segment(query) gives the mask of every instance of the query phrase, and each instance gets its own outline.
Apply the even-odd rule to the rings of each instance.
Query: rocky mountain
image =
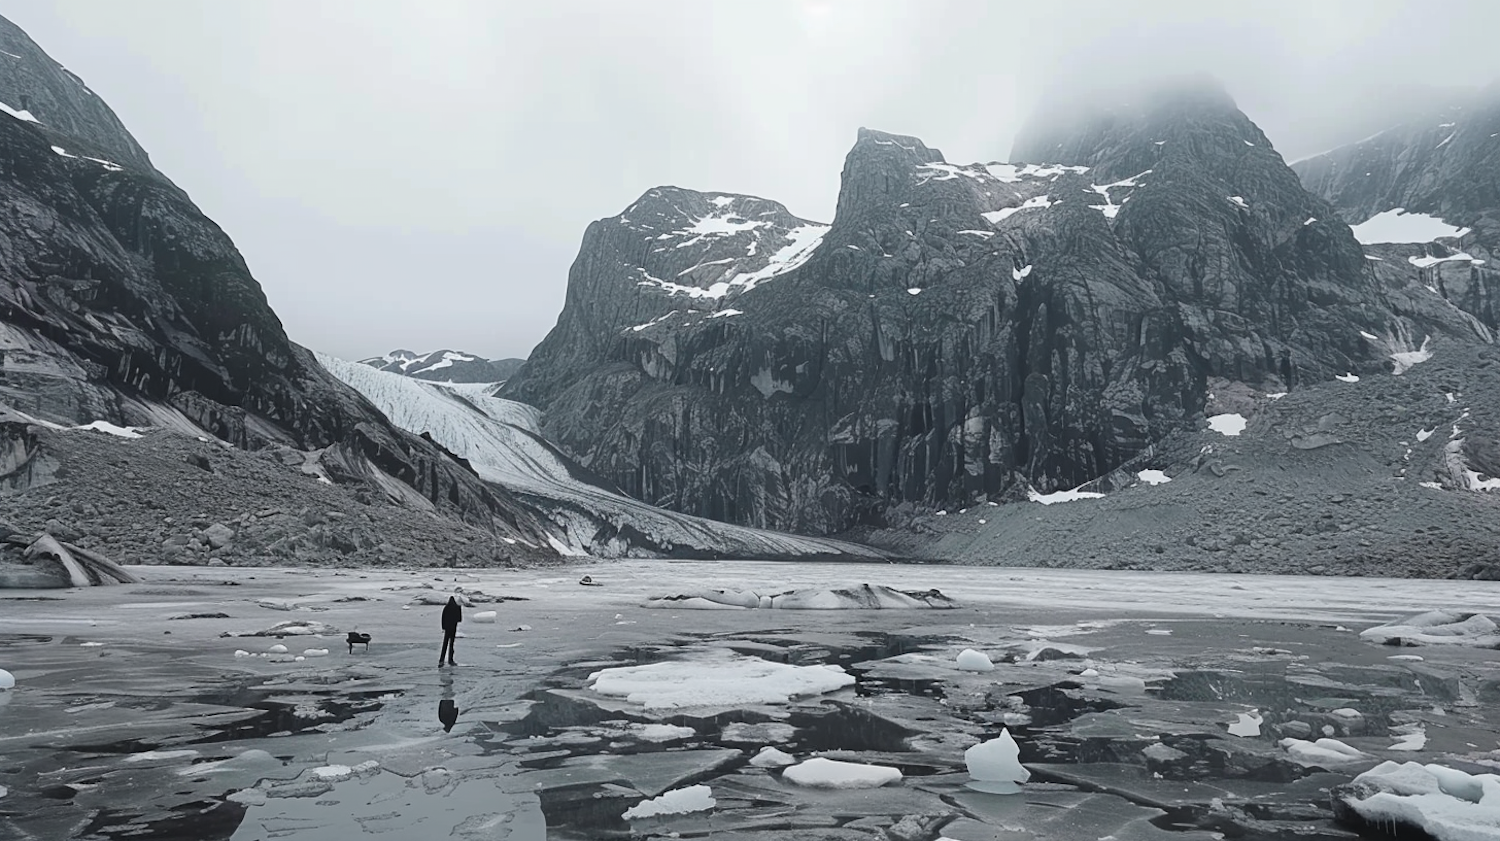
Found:
[[[525,360],[511,358],[490,360],[471,354],[444,349],[421,354],[398,348],[382,356],[360,360],[360,364],[368,365],[378,370],[436,382],[471,383],[498,383],[509,379],[523,364]]]
[[[586,231],[558,324],[501,393],[546,410],[542,430],[569,454],[634,497],[675,510],[764,527],[830,534],[859,523],[898,524],[915,512],[1075,488],[1151,455],[1156,444],[1201,420],[1212,390],[1278,394],[1345,375],[1391,370],[1427,340],[1489,341],[1489,331],[1468,312],[1434,301],[1417,279],[1380,276],[1333,206],[1305,190],[1266,138],[1218,86],[1194,80],[1119,106],[1051,114],[1022,133],[1009,163],[954,164],[916,138],[862,129],[845,162],[835,218],[828,226],[799,219],[768,199],[660,187]]]
[[[487,484],[441,446],[393,426],[369,401],[327,373],[307,350],[291,342],[229,237],[155,167],[105,104],[8,21],[0,20],[0,174],[0,417],[4,487],[21,501],[13,512],[17,527],[43,526],[38,496],[56,500],[95,480],[81,470],[91,457],[74,446],[85,439],[58,431],[102,423],[111,428],[153,427],[204,441],[216,440],[240,449],[296,454],[288,481],[306,483],[317,477],[363,491],[364,501],[401,508],[406,516],[434,514],[472,528],[490,542],[482,556],[518,560],[544,557],[550,524],[503,489]],[[95,548],[124,558],[156,554],[162,544],[138,546],[123,525]],[[178,516],[232,519],[239,513],[199,510],[199,493]],[[134,493],[159,498],[172,496],[147,481],[154,472],[141,468]],[[134,450],[122,449],[116,472],[129,472]]]

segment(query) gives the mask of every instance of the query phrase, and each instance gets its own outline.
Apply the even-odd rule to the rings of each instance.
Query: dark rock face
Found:
[[[0,115],[0,402],[22,413],[21,420],[73,425],[102,420],[121,425],[149,425],[207,432],[240,448],[279,446],[319,452],[331,477],[368,482],[389,494],[400,484],[439,510],[497,533],[544,544],[543,523],[501,490],[487,486],[438,447],[392,426],[368,401],[327,374],[308,351],[290,342],[230,239],[154,168],[108,108],[8,22],[0,21],[0,47],[7,51],[0,101],[23,116]],[[10,430],[13,453],[25,453],[20,431]],[[23,459],[32,471],[42,462],[32,453]],[[13,475],[5,478],[15,491],[22,480]]]
[[[1385,289],[1410,291],[1402,300],[1407,310],[1459,309],[1491,331],[1500,329],[1500,272],[1495,271],[1495,258],[1500,255],[1500,83],[1466,101],[1437,108],[1429,113],[1351,145],[1295,163],[1293,167],[1307,189],[1329,200],[1344,220],[1354,225],[1397,210],[1436,217],[1458,229],[1456,237],[1437,237],[1393,234],[1385,237],[1407,241],[1367,245],[1374,271]]]
[[[939,507],[1037,489],[1071,488],[1109,473],[1202,412],[1211,377],[1277,392],[1348,371],[1382,369],[1387,351],[1360,333],[1476,337],[1472,318],[1435,307],[1410,313],[1393,301],[1333,208],[1304,190],[1259,130],[1216,88],[1190,88],[1156,96],[1129,110],[1086,113],[1065,123],[1038,125],[1017,143],[1017,164],[953,165],[915,138],[863,130],[846,160],[836,217],[827,228],[795,219],[773,201],[668,188],[651,190],[620,216],[591,224],[570,275],[567,303],[557,325],[502,393],[547,410],[545,431],[587,466],[645,501],[687,512],[765,527],[824,533],[883,519],[906,503]]]
[[[471,354],[445,349],[422,354],[398,348],[383,356],[364,359],[359,362],[380,370],[430,381],[462,383],[496,383],[506,381],[524,364],[524,360],[511,358],[490,360]]]

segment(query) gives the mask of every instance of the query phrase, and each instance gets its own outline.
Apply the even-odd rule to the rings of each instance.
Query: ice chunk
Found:
[[[6,670],[0,669],[0,690],[8,690],[14,687],[16,682],[14,676]]]
[[[987,792],[1001,794],[1019,793],[1021,784],[1029,779],[1030,773],[1019,761],[1019,747],[1007,729],[1002,729],[1000,736],[980,743],[965,750],[965,762],[972,781],[968,787]]]
[[[1255,711],[1238,714],[1238,721],[1228,726],[1228,732],[1232,735],[1243,737],[1257,737],[1261,735],[1261,726],[1264,718]]]
[[[665,709],[700,706],[731,706],[787,702],[793,698],[823,694],[854,684],[856,679],[837,666],[823,665],[796,666],[723,652],[716,652],[708,656],[690,660],[671,661],[640,666],[604,669],[591,674],[588,679],[592,690],[607,696],[621,697],[650,709]]]
[[[902,772],[895,768],[846,762],[816,757],[786,769],[783,773],[783,778],[798,785],[815,788],[840,789],[852,789],[875,788],[898,782],[902,779]]]
[[[1465,841],[1500,837],[1500,777],[1493,774],[1469,774],[1439,765],[1412,762],[1400,763],[1387,761],[1360,775],[1351,784],[1334,789],[1336,807],[1346,807],[1359,817],[1390,833],[1390,837],[1412,837],[1417,829],[1440,841]]]
[[[1360,633],[1361,638],[1386,645],[1442,645],[1462,645],[1480,648],[1493,648],[1500,644],[1500,629],[1488,616],[1452,611],[1429,611],[1389,624],[1370,628]]]
[[[627,820],[646,818],[658,815],[683,814],[709,810],[716,805],[709,786],[700,784],[678,789],[670,790],[657,797],[641,802],[624,813],[623,818]]]
[[[987,672],[994,670],[994,665],[987,655],[973,649],[965,649],[957,655],[956,665],[959,670],[977,672]]]
[[[792,756],[772,746],[765,746],[757,755],[750,760],[751,766],[766,768],[783,767],[796,764],[797,760]]]
[[[1295,759],[1301,762],[1318,765],[1340,765],[1370,759],[1368,755],[1336,739],[1322,738],[1314,742],[1291,738],[1284,738],[1279,743]]]
[[[310,648],[303,651],[303,656],[308,657],[316,657],[327,656],[329,653],[329,649],[323,648]]]
[[[497,620],[497,611],[481,611],[470,616],[471,622],[486,624],[494,624]]]
[[[1207,418],[1210,429],[1228,437],[1237,437],[1243,432],[1247,425],[1247,421],[1242,415],[1235,413],[1224,413]]]
[[[268,653],[283,654],[288,652],[288,648],[283,644],[276,644],[271,646],[267,650]]]

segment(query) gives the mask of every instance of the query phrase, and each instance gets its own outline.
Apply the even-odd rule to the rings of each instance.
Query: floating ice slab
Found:
[[[592,690],[602,695],[621,697],[650,709],[667,709],[701,706],[733,706],[788,702],[794,698],[823,694],[854,684],[856,679],[837,666],[821,665],[795,666],[727,653],[719,653],[711,656],[695,659],[607,669],[592,673],[588,679]]]
[[[992,671],[995,667],[987,655],[973,649],[965,649],[957,655],[956,666],[959,670],[975,672],[985,672]]]
[[[1482,614],[1451,611],[1429,611],[1392,623],[1368,629],[1360,633],[1361,637],[1372,642],[1388,645],[1458,645],[1481,648],[1493,648],[1500,645],[1500,629],[1493,620]]]
[[[1237,713],[1238,721],[1228,726],[1228,732],[1232,735],[1242,737],[1257,737],[1261,735],[1261,726],[1264,718],[1253,711],[1249,713]]]
[[[700,784],[668,791],[657,797],[644,801],[623,813],[623,819],[630,820],[670,814],[683,814],[711,810],[716,804],[709,786]]]
[[[969,775],[972,779],[969,787],[990,793],[1007,794],[1020,792],[1020,785],[1029,779],[1030,773],[1019,761],[1019,747],[1007,729],[1002,729],[1000,736],[980,743],[967,749],[964,756]]]
[[[1438,841],[1470,841],[1500,837],[1500,777],[1493,774],[1469,774],[1435,764],[1424,765],[1414,762],[1399,763],[1387,761],[1360,775],[1351,784],[1334,789],[1337,812],[1346,808],[1369,823],[1371,829],[1378,827],[1393,837],[1411,837],[1418,829]]]
[[[853,789],[876,788],[898,782],[902,779],[902,772],[895,768],[846,762],[817,757],[788,768],[783,773],[783,777],[793,783],[807,787],[833,789]]]
[[[1321,765],[1339,765],[1370,759],[1368,755],[1336,739],[1322,738],[1313,742],[1290,738],[1284,738],[1278,743],[1286,749],[1292,758],[1305,763]]]
[[[8,690],[14,687],[16,682],[14,676],[6,670],[0,669],[0,690]]]

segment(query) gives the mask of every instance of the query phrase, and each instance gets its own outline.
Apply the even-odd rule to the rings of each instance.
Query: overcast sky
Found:
[[[0,0],[2,11],[109,103],[157,164],[234,238],[294,341],[350,359],[404,347],[419,351],[448,347],[494,356],[525,356],[555,321],[582,231],[591,220],[614,215],[656,184],[749,193],[781,200],[795,214],[823,222],[831,219],[843,157],[861,126],[914,135],[960,162],[1001,159],[1047,85],[1073,86],[1147,71],[1215,73],[1289,160],[1368,134],[1382,111],[1422,101],[1427,90],[1483,85],[1500,75],[1492,35],[1500,29],[1500,1],[1256,0],[1252,2],[1087,0],[691,0],[571,2],[556,0]]]

